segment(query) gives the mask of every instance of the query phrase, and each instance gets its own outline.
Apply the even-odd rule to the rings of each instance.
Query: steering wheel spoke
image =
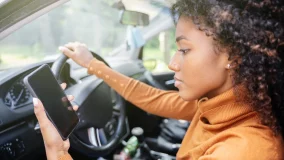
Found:
[[[113,107],[112,111],[113,115],[120,115],[121,114],[120,111],[120,107],[122,106],[117,105]]]
[[[99,130],[98,128],[91,127],[89,128],[88,129],[88,138],[91,144],[97,147],[103,146],[102,145],[101,143]]]

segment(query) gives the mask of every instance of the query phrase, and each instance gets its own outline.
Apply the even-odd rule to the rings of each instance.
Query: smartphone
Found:
[[[44,106],[46,114],[49,119],[53,124],[58,131],[64,141],[68,138],[73,131],[77,125],[79,121],[79,119],[71,104],[66,95],[54,76],[50,68],[47,64],[44,64],[24,78],[24,83],[27,87],[32,95],[33,96],[41,100]]]

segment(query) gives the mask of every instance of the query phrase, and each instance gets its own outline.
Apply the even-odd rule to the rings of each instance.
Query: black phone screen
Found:
[[[61,87],[58,83],[51,70],[48,65],[44,65],[26,77],[24,81],[33,94],[42,101],[46,112],[50,119],[57,129],[61,135],[63,139],[67,139],[79,121],[78,117],[73,109],[71,104]]]

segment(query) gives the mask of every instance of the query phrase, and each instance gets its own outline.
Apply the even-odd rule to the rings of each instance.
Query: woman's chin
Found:
[[[185,101],[193,101],[197,99],[199,99],[195,96],[193,96],[193,94],[179,90],[179,96]]]

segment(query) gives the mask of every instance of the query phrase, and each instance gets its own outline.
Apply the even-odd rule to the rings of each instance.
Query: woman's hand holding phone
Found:
[[[70,144],[69,139],[63,141],[60,135],[57,130],[52,123],[51,123],[46,114],[42,103],[39,99],[35,98],[33,99],[34,107],[34,112],[38,120],[43,138],[46,151],[47,157],[48,160],[53,160],[53,159],[57,160],[58,158],[59,157],[68,153],[68,148],[69,150]],[[71,101],[75,98],[71,95],[67,95],[69,101]],[[66,84],[64,83],[60,86],[64,89],[66,88]],[[73,106],[73,108],[76,112],[78,110],[78,106]]]

